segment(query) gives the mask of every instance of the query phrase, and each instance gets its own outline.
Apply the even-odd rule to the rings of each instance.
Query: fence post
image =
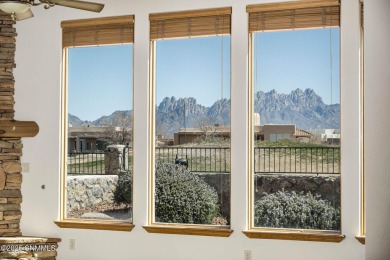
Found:
[[[128,167],[126,162],[128,161],[128,156],[126,156],[125,147],[124,145],[108,145],[105,151],[105,174],[110,175],[117,175],[122,172],[126,171]]]

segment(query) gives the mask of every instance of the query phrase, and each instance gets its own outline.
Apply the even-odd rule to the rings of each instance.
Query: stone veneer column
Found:
[[[20,210],[20,205],[22,201],[21,190],[21,185],[22,179],[20,158],[22,154],[22,144],[20,138],[4,138],[0,137],[0,236],[4,237],[21,236],[20,225],[20,219],[22,214]],[[0,122],[14,120],[14,85],[13,68],[15,68],[14,58],[15,54],[16,30],[12,27],[15,23],[10,16],[0,12]]]
[[[55,238],[23,237],[20,228],[21,210],[22,194],[21,196],[22,169],[20,159],[22,155],[22,145],[21,138],[10,138],[0,137],[0,259],[15,259],[22,260],[31,259],[42,260],[55,260],[57,255],[56,250],[61,239]],[[0,12],[0,126],[5,126],[11,122],[15,123],[14,118],[14,84],[13,69],[15,65],[14,59],[15,55],[16,30],[12,27],[15,23],[11,18],[11,16]],[[34,135],[19,135],[22,136],[34,136],[38,132],[34,130]],[[0,130],[0,136],[5,133]]]

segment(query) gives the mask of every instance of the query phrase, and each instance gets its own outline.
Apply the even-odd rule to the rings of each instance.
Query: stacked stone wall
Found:
[[[19,224],[21,216],[20,205],[22,201],[21,188],[22,177],[21,172],[21,165],[20,158],[22,154],[22,144],[20,138],[0,138],[0,236],[21,236]],[[15,68],[14,58],[15,54],[16,30],[13,28],[14,22],[9,15],[0,14],[0,122],[14,120],[14,85],[13,68]]]
[[[14,59],[15,55],[16,30],[13,27],[14,22],[9,15],[2,15],[0,12],[0,102],[0,120],[10,120],[14,119],[14,85],[13,68],[16,67]]]

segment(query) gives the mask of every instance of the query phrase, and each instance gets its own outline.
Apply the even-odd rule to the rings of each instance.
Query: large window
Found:
[[[62,208],[60,226],[68,227],[130,230],[132,221],[132,190],[133,140],[133,70],[132,65],[134,16],[129,16],[86,20],[68,21],[62,23],[63,33],[64,63],[64,84],[63,125]]]
[[[340,173],[340,146],[341,142],[340,121],[340,64],[339,1],[306,1],[248,6],[251,62],[250,111],[250,128],[251,144],[249,153],[251,157],[250,164],[250,220],[248,236],[262,238],[295,239],[340,242],[343,238],[340,233]]]
[[[151,232],[161,232],[205,235],[228,236],[230,224],[230,20],[231,8],[156,14],[150,15],[151,61],[151,115],[151,155],[152,159],[150,221],[146,229]]]

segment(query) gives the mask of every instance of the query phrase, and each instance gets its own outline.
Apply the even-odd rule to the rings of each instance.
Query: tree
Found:
[[[198,119],[197,119],[195,123],[196,126],[200,129],[202,133],[201,136],[201,140],[204,141],[212,141],[217,135],[218,137],[218,126],[215,124],[214,123],[212,119],[207,117],[202,117]]]
[[[133,139],[133,130],[131,126],[133,121],[133,114],[130,110],[129,112],[125,111],[116,111],[112,116],[112,120],[106,122],[107,129],[104,133],[104,140],[108,141],[115,144],[127,144],[132,143]]]

